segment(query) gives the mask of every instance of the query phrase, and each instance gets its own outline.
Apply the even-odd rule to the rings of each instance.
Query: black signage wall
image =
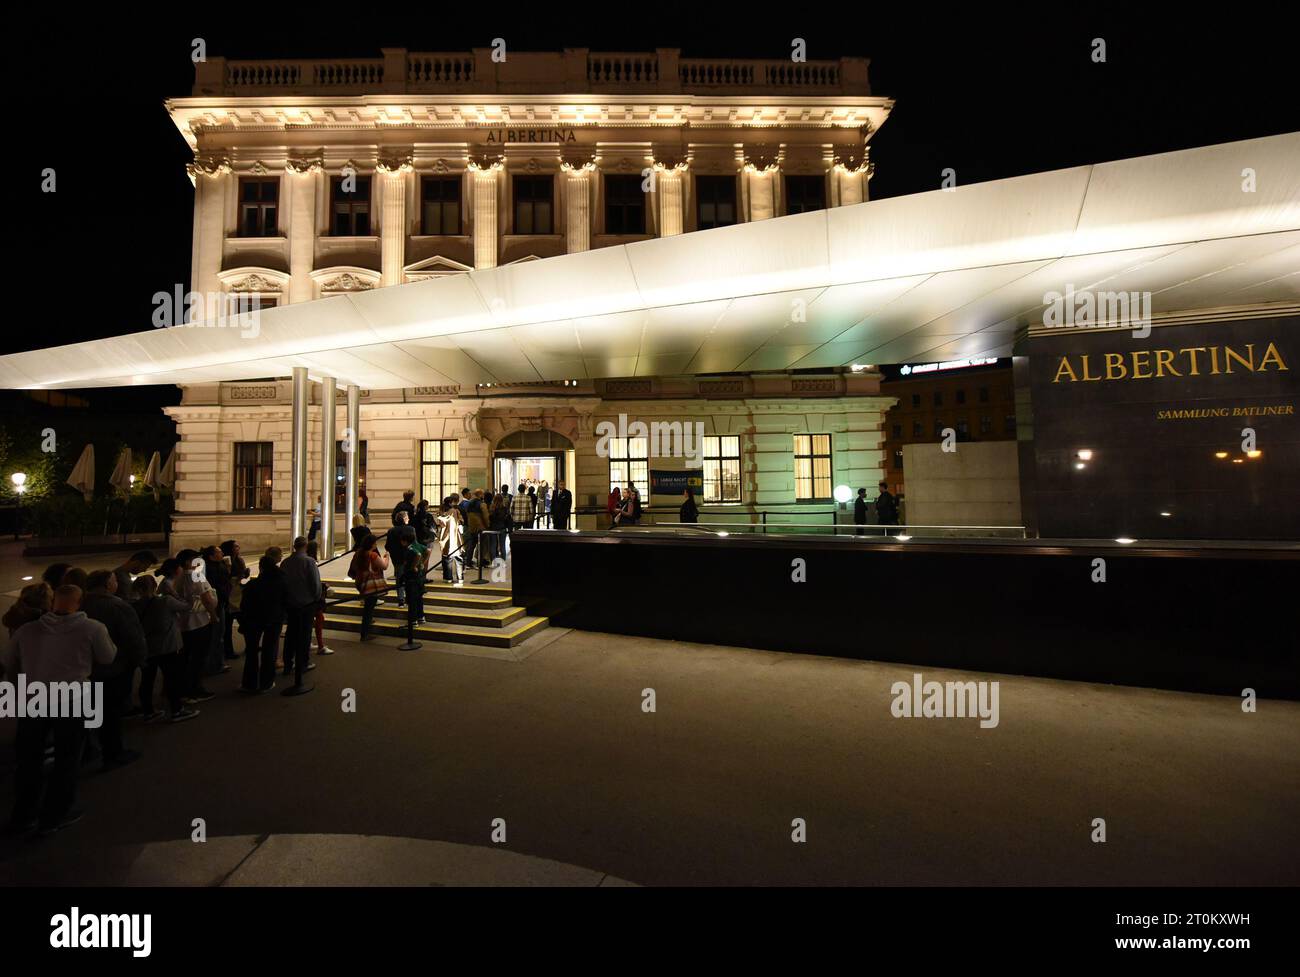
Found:
[[[1144,339],[1130,329],[1097,329],[1033,335],[1030,340],[1038,524],[1040,536],[1300,540],[1300,317],[1292,316],[1153,327]]]

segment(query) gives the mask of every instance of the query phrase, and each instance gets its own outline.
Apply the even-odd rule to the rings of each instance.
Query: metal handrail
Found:
[[[755,533],[767,533],[769,529],[796,529],[805,528],[825,530],[829,528],[837,535],[842,531],[846,534],[855,535],[864,530],[880,531],[884,535],[910,530],[977,531],[1017,531],[1026,539],[1026,526],[976,526],[901,524],[864,524],[839,522],[829,525],[822,523],[794,523],[772,524],[721,522],[670,523],[664,522],[654,524],[659,527],[689,528],[696,527],[717,527],[725,529],[751,530]]]

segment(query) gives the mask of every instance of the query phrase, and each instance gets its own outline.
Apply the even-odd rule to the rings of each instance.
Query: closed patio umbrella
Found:
[[[132,465],[132,453],[129,447],[124,446],[108,482],[120,491],[124,497],[129,496],[132,485],[131,481]]]
[[[176,447],[174,446],[171,451],[158,476],[159,484],[164,488],[173,489],[176,481]]]
[[[93,444],[87,444],[84,448],[66,483],[82,493],[87,504],[93,501],[95,474],[95,458]]]
[[[152,492],[156,503],[160,500],[160,491],[162,484],[159,479],[160,469],[160,457],[159,452],[155,451],[150,458],[144,477],[144,485],[153,491]]]

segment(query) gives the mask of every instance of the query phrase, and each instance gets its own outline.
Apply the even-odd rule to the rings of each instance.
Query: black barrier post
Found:
[[[479,585],[492,582],[489,580],[485,581],[483,578],[483,547],[484,537],[489,534],[496,535],[496,531],[481,531],[477,541],[477,550],[476,557],[478,565],[478,579],[470,582],[473,585]]]

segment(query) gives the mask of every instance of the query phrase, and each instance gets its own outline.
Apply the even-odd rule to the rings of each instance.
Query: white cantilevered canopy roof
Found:
[[[0,357],[0,388],[88,387],[223,381],[286,375],[295,367],[371,388],[810,368],[1008,354],[1017,328],[1041,321],[1045,293],[1073,288],[1151,293],[1154,314],[1300,300],[1300,133],[1068,169],[652,240],[274,308],[261,312],[258,330],[190,325]]]

